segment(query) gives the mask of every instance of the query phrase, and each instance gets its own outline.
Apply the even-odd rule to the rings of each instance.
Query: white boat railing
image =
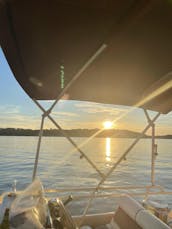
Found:
[[[98,189],[100,190],[95,193],[94,198],[114,197],[120,197],[122,193],[125,194],[123,193],[133,196],[143,196],[147,197],[153,195],[172,195],[172,191],[168,191],[164,189],[165,188],[159,185],[149,185],[147,186],[118,186],[112,187],[114,186],[108,187],[101,187]],[[74,200],[79,200],[86,199],[91,197],[91,194],[87,193],[88,194],[80,194],[83,192],[91,192],[95,190],[95,188],[93,187],[72,187],[70,188],[50,189],[45,189],[45,192],[48,193],[52,193],[61,194],[63,199],[64,198],[65,198],[72,194],[73,201]],[[110,191],[109,192],[109,193],[106,192]]]

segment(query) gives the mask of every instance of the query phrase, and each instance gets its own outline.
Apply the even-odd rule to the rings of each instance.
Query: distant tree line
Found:
[[[69,136],[74,137],[89,137],[98,132],[99,133],[95,136],[98,137],[132,137],[130,138],[136,137],[140,134],[139,133],[127,130],[120,130],[114,129],[104,130],[100,131],[99,129],[73,129],[69,130],[64,130]],[[39,130],[28,129],[14,128],[0,128],[0,135],[3,136],[38,136],[39,134]],[[63,136],[61,132],[59,130],[55,129],[45,129],[44,132],[44,136],[54,136],[61,137]],[[147,137],[145,134],[143,137]]]
[[[128,130],[124,130],[114,129],[104,130],[100,131],[99,129],[73,129],[69,130],[63,130],[71,137],[89,137],[96,134],[97,133],[96,137],[100,137],[105,138],[105,137],[118,138],[135,138],[141,135],[140,133]],[[0,128],[0,136],[38,136],[39,134],[39,130],[28,129],[16,128]],[[52,136],[63,137],[63,134],[57,129],[45,129],[43,133],[44,136]],[[156,136],[156,138],[171,139],[172,139],[172,135],[166,135],[162,136]],[[149,138],[151,137],[145,134],[141,137],[143,138]]]

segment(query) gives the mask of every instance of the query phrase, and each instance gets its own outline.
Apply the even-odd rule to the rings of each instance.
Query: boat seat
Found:
[[[150,213],[146,210],[135,200],[129,196],[128,195],[124,195],[120,197],[119,202],[119,206],[113,217],[113,218],[110,224],[111,226],[113,221],[118,225],[120,229],[129,229],[127,228],[136,229],[169,229],[170,227],[168,226],[160,220],[155,216]]]

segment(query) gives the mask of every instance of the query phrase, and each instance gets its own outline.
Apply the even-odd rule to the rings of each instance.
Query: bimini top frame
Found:
[[[93,199],[96,197],[104,197],[108,195],[101,195],[97,196],[97,192],[100,190],[119,190],[142,189],[146,189],[146,193],[135,193],[135,195],[141,195],[164,194],[172,194],[172,192],[165,192],[163,188],[163,187],[160,186],[155,184],[155,161],[157,153],[157,145],[155,142],[155,122],[158,118],[160,115],[160,113],[158,113],[152,118],[151,119],[147,110],[144,110],[144,112],[148,122],[147,126],[144,128],[140,134],[133,142],[123,153],[122,155],[117,161],[109,170],[107,173],[102,173],[86,154],[81,149],[80,147],[87,143],[88,141],[79,145],[76,144],[73,139],[70,138],[56,121],[52,118],[51,113],[52,110],[57,102],[57,99],[50,108],[51,109],[45,110],[40,103],[36,100],[34,100],[35,104],[43,111],[41,123],[37,148],[33,173],[33,180],[34,180],[36,176],[39,157],[41,141],[43,134],[44,121],[46,117],[47,118],[54,124],[56,128],[58,128],[63,136],[74,146],[75,150],[79,152],[81,157],[81,158],[85,158],[90,165],[96,170],[100,177],[99,183],[97,184],[95,188],[89,188],[85,190],[90,191],[91,191],[90,195],[86,196],[76,196],[75,199],[78,199],[86,197],[90,199],[89,200],[83,214],[83,219],[87,212]],[[106,180],[123,160],[125,160],[127,155],[130,153],[133,148],[150,128],[152,129],[152,151],[151,174],[151,185],[145,186],[113,187],[106,188],[102,187],[102,186]],[[60,191],[82,191],[82,189],[76,189],[78,188],[74,189],[65,189]],[[47,190],[47,192],[58,192],[61,190]],[[100,133],[100,131],[88,139],[90,140],[99,133]],[[159,191],[158,192],[150,191],[153,189],[158,189]],[[118,196],[115,194],[111,194],[107,196]]]
[[[100,180],[96,187],[91,190],[90,198],[86,207],[83,214],[83,218],[85,216],[88,210],[93,199],[98,191],[102,189],[102,185],[117,167],[126,157],[132,149],[139,141],[150,128],[152,128],[152,152],[151,175],[151,186],[145,186],[147,192],[145,193],[150,193],[151,188],[156,188],[160,189],[160,193],[165,193],[162,187],[155,185],[155,168],[154,168],[157,151],[157,146],[155,143],[155,121],[157,120],[161,113],[159,112],[151,119],[146,109],[143,110],[146,116],[148,123],[141,133],[133,142],[117,161],[109,170],[106,174],[101,172],[97,167],[85,153],[81,149],[81,145],[77,145],[72,138],[70,138],[57,122],[52,118],[51,113],[53,109],[58,102],[65,94],[75,82],[86,70],[107,47],[104,43],[95,53],[84,65],[73,78],[58,96],[48,110],[45,110],[43,106],[38,102],[40,101],[33,99],[34,103],[40,108],[43,113],[41,122],[38,142],[33,173],[32,179],[34,180],[36,176],[39,157],[40,151],[41,140],[43,135],[43,131],[45,118],[47,118],[54,124],[56,128],[58,128],[63,136],[74,146],[75,150],[80,153],[81,158],[85,158],[90,165],[96,170],[100,177]],[[149,103],[149,101],[158,96],[165,91],[171,89],[172,85],[172,80],[168,80],[170,81],[165,81],[165,84],[160,86],[160,88],[155,88],[155,91],[151,93],[144,97],[144,99],[140,101],[136,104],[135,103],[133,107],[144,107],[144,104]],[[91,139],[101,132],[101,130],[89,139]],[[135,188],[144,188],[142,187],[132,187]],[[171,79],[171,75],[167,78]],[[133,111],[134,108],[130,110]],[[57,191],[59,190],[52,190]],[[85,144],[88,142],[84,143]]]

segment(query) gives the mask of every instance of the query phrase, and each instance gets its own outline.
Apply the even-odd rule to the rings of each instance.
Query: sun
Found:
[[[113,128],[114,124],[112,121],[107,121],[103,122],[103,125],[104,129],[109,129]]]

